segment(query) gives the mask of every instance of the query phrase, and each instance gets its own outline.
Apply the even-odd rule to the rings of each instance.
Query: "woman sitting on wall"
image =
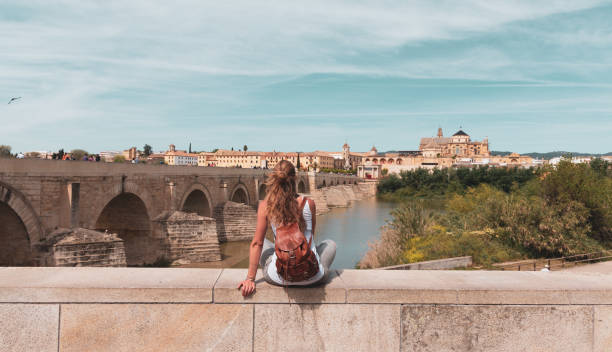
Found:
[[[243,296],[247,296],[255,292],[255,279],[258,263],[262,267],[264,280],[271,284],[285,286],[298,286],[313,285],[325,281],[329,274],[329,269],[336,254],[336,243],[330,240],[322,241],[317,247],[313,241],[315,232],[316,220],[316,209],[315,202],[311,199],[298,195],[296,191],[296,170],[291,162],[284,160],[277,164],[273,172],[266,183],[268,192],[265,199],[259,203],[256,230],[250,248],[249,267],[246,279],[240,283],[238,288],[242,290]],[[274,244],[266,239],[265,234],[270,223],[275,239]]]

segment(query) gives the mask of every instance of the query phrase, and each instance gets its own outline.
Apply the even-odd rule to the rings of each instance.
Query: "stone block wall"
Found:
[[[458,352],[481,351],[513,352],[518,351],[600,352],[612,350],[612,274],[583,274],[562,272],[404,271],[354,270],[334,271],[325,285],[305,288],[283,288],[266,284],[258,273],[256,294],[246,299],[235,289],[246,274],[246,269],[110,268],[0,268],[0,315],[5,323],[0,326],[0,351],[203,351],[454,351]]]
[[[327,206],[331,208],[338,207],[348,207],[351,201],[347,199],[346,195],[341,188],[343,186],[330,186],[332,187],[327,187],[322,190],[325,194],[327,202]]]
[[[106,233],[80,228],[74,229],[59,229],[52,233],[44,244],[39,247],[46,248],[46,254],[42,254],[41,264],[49,266],[68,267],[83,267],[87,266],[110,267],[126,267],[126,257],[124,243],[116,234]]]
[[[257,212],[253,207],[245,204],[228,201],[222,204],[214,209],[213,216],[216,220],[217,230],[220,242],[243,241],[250,241],[253,237],[255,231],[257,220]]]
[[[308,196],[312,198],[315,202],[317,207],[317,215],[323,214],[329,211],[330,208],[339,207],[348,207],[352,202],[372,197],[376,195],[376,183],[360,183],[356,185],[354,184],[331,186],[313,190]]]
[[[193,262],[198,263],[222,260],[219,244],[215,219],[197,215],[198,214],[175,211],[173,212],[164,212],[154,220],[156,236],[164,238],[165,247],[165,257],[172,262],[184,264]]]
[[[313,189],[310,194],[306,194],[306,196],[312,198],[314,201],[316,205],[316,211],[317,215],[323,214],[329,212],[329,206],[328,208],[325,192],[319,189]]]

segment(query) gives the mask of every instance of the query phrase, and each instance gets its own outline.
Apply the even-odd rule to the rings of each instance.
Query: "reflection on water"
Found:
[[[368,241],[378,239],[380,227],[389,219],[389,214],[395,204],[379,201],[374,198],[364,200],[355,202],[349,208],[336,208],[327,213],[317,217],[316,234],[315,238],[317,243],[325,239],[331,239],[337,243],[337,253],[332,267],[339,269],[353,268],[365,253],[368,247]],[[223,256],[223,260],[219,262],[201,263],[186,265],[186,267],[231,268],[248,268],[249,242],[230,242],[221,244],[221,249]]]

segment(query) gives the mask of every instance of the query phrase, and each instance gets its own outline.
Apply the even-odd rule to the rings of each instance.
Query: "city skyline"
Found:
[[[515,3],[470,1],[457,4],[442,2],[334,3],[312,2],[307,6],[274,1],[254,7],[248,1],[225,4],[183,1],[179,4],[145,2],[89,4],[74,1],[21,3],[10,1],[0,4],[0,29],[6,50],[0,50],[0,97],[7,100],[0,105],[0,144],[10,144],[15,152],[82,148],[94,152],[151,144],[156,152],[173,143],[185,150],[190,141],[197,150],[248,146],[251,150],[278,151],[338,150],[346,140],[354,151],[368,151],[374,144],[380,151],[416,149],[420,137],[433,136],[440,125],[447,136],[462,128],[477,139],[490,138],[492,150],[526,153],[562,150],[603,154],[612,151],[609,135],[612,130],[612,29],[609,24],[612,6],[608,1]],[[5,103],[14,97],[23,97],[10,104]]]

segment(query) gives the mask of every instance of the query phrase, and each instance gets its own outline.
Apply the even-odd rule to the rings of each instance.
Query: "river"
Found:
[[[333,208],[330,212],[317,216],[316,234],[315,239],[317,243],[325,239],[331,239],[337,243],[337,253],[332,268],[339,269],[353,269],[368,249],[368,241],[379,239],[380,228],[390,216],[390,211],[394,208],[394,204],[380,201],[375,198],[371,198],[354,202],[349,208]],[[209,267],[242,268],[248,267],[248,260],[249,242],[229,242],[221,244],[223,258],[221,262],[202,263],[185,265],[191,267]]]

